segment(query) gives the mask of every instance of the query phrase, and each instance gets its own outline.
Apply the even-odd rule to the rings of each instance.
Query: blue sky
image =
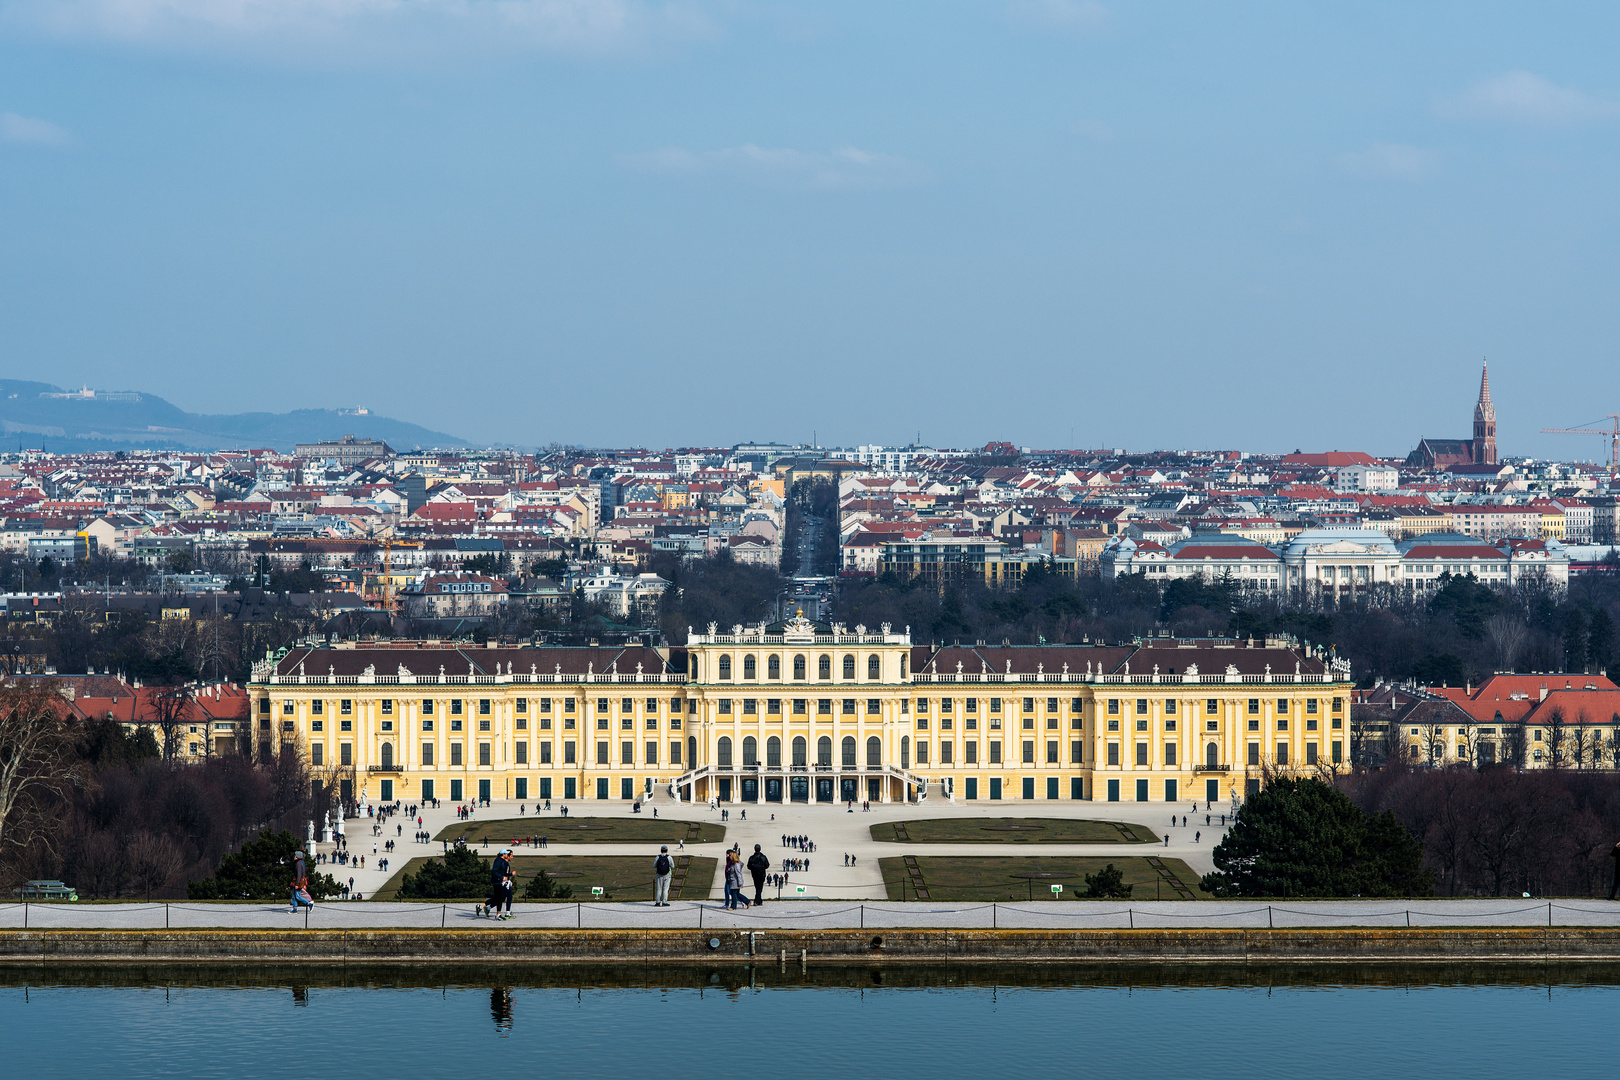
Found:
[[[156,392],[196,412],[357,405],[485,442],[673,445],[776,439],[1030,445],[1408,451],[1420,436],[1467,436],[1480,359],[1490,357],[1504,453],[1591,458],[1606,452],[1601,440],[1536,434],[1620,411],[1616,345],[1620,7],[1595,4],[1203,4],[1035,0],[911,3],[563,0],[0,0],[0,369],[6,376]]]

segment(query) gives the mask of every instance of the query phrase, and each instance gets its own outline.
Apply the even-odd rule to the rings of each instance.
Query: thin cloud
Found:
[[[1620,103],[1597,98],[1572,87],[1562,87],[1528,71],[1516,70],[1479,82],[1455,97],[1441,102],[1436,110],[1445,118],[1498,121],[1535,126],[1566,126],[1620,117]]]
[[[1106,22],[1109,16],[1108,8],[1095,0],[1011,0],[1007,7],[1008,17],[1014,22],[1026,26],[1074,31],[1094,30]]]
[[[627,166],[641,171],[670,176],[727,178],[768,187],[822,191],[862,190],[907,187],[927,182],[932,177],[924,167],[901,157],[844,146],[827,153],[761,147],[751,143],[736,147],[697,152],[674,146],[620,159]]]
[[[0,113],[0,143],[56,147],[64,147],[72,144],[73,138],[67,130],[45,120],[25,117],[11,112]]]
[[[1365,176],[1413,181],[1426,179],[1439,171],[1440,155],[1432,150],[1408,145],[1377,142],[1364,151],[1339,155],[1339,166],[1349,172]]]
[[[110,42],[131,47],[186,51],[225,51],[297,59],[314,58],[350,62],[501,52],[616,53],[640,51],[671,42],[712,37],[716,27],[697,0],[499,0],[0,0],[0,24],[9,30],[64,39]]]

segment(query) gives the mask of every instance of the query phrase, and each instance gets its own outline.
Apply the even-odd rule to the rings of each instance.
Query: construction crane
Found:
[[[1557,429],[1547,428],[1541,429],[1541,433],[1600,435],[1610,437],[1610,476],[1613,481],[1620,473],[1620,414],[1606,414],[1613,425],[1612,429],[1588,427],[1569,429]]]

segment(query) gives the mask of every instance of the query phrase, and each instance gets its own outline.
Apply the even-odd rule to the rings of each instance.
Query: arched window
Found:
[[[699,672],[700,666],[698,657],[693,653],[690,659],[691,673],[691,677],[694,682],[701,681]]]
[[[832,740],[830,736],[821,736],[817,743],[817,763],[819,767],[832,767]]]
[[[389,742],[385,742],[381,745],[380,754],[380,763],[382,767],[387,768],[392,767],[394,763],[394,756],[393,745]]]
[[[879,655],[873,654],[868,657],[867,672],[867,679],[874,681],[881,680],[881,661]]]
[[[1212,770],[1217,767],[1219,758],[1218,747],[1215,742],[1210,742],[1206,748],[1206,766]]]
[[[696,736],[689,736],[687,741],[688,747],[687,768],[695,768],[698,763],[698,742]]]
[[[772,736],[767,739],[767,768],[780,768],[782,764],[781,757],[781,742],[779,737]]]
[[[843,767],[853,769],[857,767],[857,744],[854,736],[845,736],[841,743],[841,762]]]
[[[743,678],[746,680],[753,680],[757,678],[757,671],[756,658],[752,655],[746,655],[743,661]]]
[[[877,769],[882,767],[882,746],[881,739],[876,736],[870,736],[867,741],[867,769]]]
[[[728,769],[732,767],[732,746],[730,738],[722,735],[717,742],[717,768]]]
[[[723,655],[719,658],[718,665],[718,678],[721,680],[730,680],[732,673],[732,663],[729,655]]]
[[[743,764],[745,766],[758,766],[756,738],[749,736],[743,739],[742,751],[743,755]]]
[[[856,663],[853,655],[846,655],[842,661],[843,678],[847,680],[854,680],[856,671]]]
[[[823,655],[819,658],[818,665],[818,679],[822,681],[831,681],[831,658],[827,655]]]
[[[803,680],[807,678],[806,665],[806,659],[802,654],[794,656],[793,667],[793,678],[796,680]]]
[[[900,744],[901,768],[910,768],[910,741],[908,736],[902,736]]]
[[[907,677],[907,672],[909,656],[902,652],[900,659],[900,678],[903,682]]]
[[[792,766],[803,768],[807,763],[807,744],[805,738],[797,735],[792,741]]]
[[[780,680],[781,676],[781,666],[780,657],[776,655],[771,655],[768,659],[767,666],[768,678],[772,680]]]

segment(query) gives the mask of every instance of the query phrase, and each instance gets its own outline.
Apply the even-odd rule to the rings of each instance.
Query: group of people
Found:
[[[763,892],[771,866],[769,858],[763,854],[761,845],[757,844],[745,864],[738,846],[726,853],[725,880],[725,905],[728,910],[734,910],[740,904],[743,908],[764,903]],[[756,897],[751,902],[746,898],[743,871],[745,866],[753,880]]]
[[[801,851],[812,852],[816,851],[816,844],[804,835],[791,835],[783,834],[781,838],[783,847],[796,849]]]

